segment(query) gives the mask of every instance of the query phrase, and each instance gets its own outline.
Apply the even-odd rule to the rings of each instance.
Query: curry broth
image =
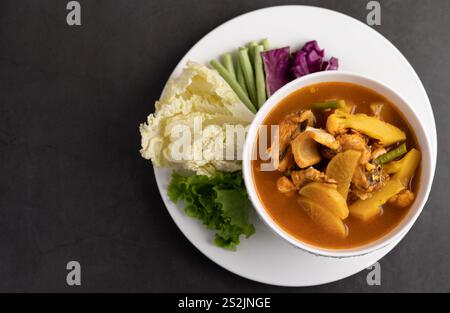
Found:
[[[362,222],[350,216],[343,222],[348,226],[349,233],[346,238],[341,238],[330,235],[313,222],[311,220],[296,201],[297,193],[285,194],[278,192],[276,182],[284,174],[278,171],[260,171],[260,164],[265,161],[258,159],[253,161],[252,166],[253,175],[258,195],[266,210],[277,224],[287,232],[302,241],[319,247],[335,249],[344,249],[353,248],[376,240],[389,232],[400,223],[410,208],[401,209],[387,204],[383,206],[382,215],[369,222]],[[312,104],[334,99],[343,99],[349,104],[356,105],[356,113],[365,113],[371,116],[370,104],[374,102],[384,103],[381,117],[386,121],[398,127],[406,133],[408,151],[412,148],[420,149],[411,128],[401,113],[386,98],[372,90],[355,84],[333,82],[317,84],[300,89],[284,98],[269,114],[264,121],[264,125],[279,125],[286,115],[302,109],[309,109]],[[411,190],[417,195],[420,173],[420,166],[411,182]],[[314,110],[317,120],[317,128],[325,128],[326,117]],[[315,168],[322,170],[320,163]]]

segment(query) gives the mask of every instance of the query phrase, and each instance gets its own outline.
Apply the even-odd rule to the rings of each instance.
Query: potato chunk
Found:
[[[328,117],[326,124],[327,131],[334,135],[345,133],[350,128],[358,131],[372,138],[377,139],[380,146],[388,146],[406,140],[406,134],[394,125],[387,123],[375,117],[364,114],[349,114],[340,110],[337,110]]]
[[[345,225],[340,218],[335,215],[325,208],[314,201],[305,197],[300,196],[297,200],[300,205],[311,219],[312,221],[316,223],[324,230],[330,234],[341,238],[345,238],[348,234],[347,229]]]
[[[303,187],[299,192],[300,195],[305,197],[319,204],[335,215],[341,219],[346,219],[349,214],[349,210],[345,199],[337,190],[333,185],[321,183],[310,183]]]

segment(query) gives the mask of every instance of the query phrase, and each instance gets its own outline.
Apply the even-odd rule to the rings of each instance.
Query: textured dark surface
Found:
[[[141,159],[138,153],[140,142],[137,126],[152,109],[166,79],[178,61],[193,44],[214,27],[237,15],[262,7],[280,4],[309,4],[335,9],[365,22],[367,1],[286,1],[224,0],[218,1],[82,0],[82,27],[66,26],[66,1],[33,1],[1,0],[0,5],[0,291],[173,291],[188,292],[341,291],[450,291],[450,210],[448,206],[448,179],[450,175],[450,102],[449,80],[450,64],[450,4],[448,0],[382,1],[382,26],[375,27],[401,50],[419,74],[429,94],[437,120],[439,147],[438,169],[429,202],[413,229],[397,248],[381,260],[382,284],[379,288],[366,285],[367,271],[328,285],[311,288],[282,288],[259,284],[239,277],[215,265],[192,246],[176,227],[164,207],[157,190],[150,164]],[[83,274],[81,287],[68,287],[65,281],[67,261],[81,261]]]

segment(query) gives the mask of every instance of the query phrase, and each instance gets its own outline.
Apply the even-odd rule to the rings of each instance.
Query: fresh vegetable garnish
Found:
[[[233,57],[231,53],[226,53],[222,55],[222,64],[215,60],[210,62],[211,66],[218,71],[221,76],[229,83],[232,88],[238,95],[241,100],[254,112],[266,101],[267,97],[263,61],[260,54],[265,50],[269,49],[269,41],[265,39],[259,43],[256,41],[252,41],[245,46],[239,48],[236,54],[236,63],[233,62]]]
[[[229,53],[224,53],[226,54],[222,55],[222,60],[223,64],[226,69],[230,74],[233,79],[237,79],[236,75],[233,62],[232,55]]]
[[[312,73],[321,71],[334,70],[338,70],[338,59],[333,57],[328,61],[324,61],[325,51],[321,49],[316,41],[307,42],[302,48],[291,56],[290,48],[286,47],[269,50],[269,43],[267,39],[263,39],[259,44],[257,41],[252,41],[245,46],[238,49],[236,67],[234,67],[232,56],[229,52],[222,55],[222,64],[216,61],[212,61],[211,64],[224,78],[248,107],[250,101],[255,109],[259,109],[264,103],[273,93],[293,79]],[[239,84],[240,88],[235,87]]]
[[[186,205],[184,209],[187,215],[199,219],[207,228],[216,231],[214,242],[217,246],[232,250],[236,250],[237,245],[240,243],[239,235],[251,236],[255,231],[254,226],[248,222],[248,217],[250,205],[241,172],[239,171],[232,173],[218,172],[213,176],[209,177],[196,175],[190,176],[183,176],[175,172],[172,175],[172,179],[168,188],[168,195],[173,202],[184,201]]]
[[[317,41],[310,41],[303,46],[303,48],[296,52],[295,52],[291,58],[289,46],[279,49],[274,49],[263,52],[262,55],[265,67],[267,89],[269,97],[277,90],[293,79],[312,73],[321,71],[334,70],[338,70],[338,59],[333,57],[328,61],[324,61],[324,50],[319,48]]]
[[[259,109],[262,105],[263,105],[267,98],[266,93],[266,89],[264,73],[263,64],[262,60],[261,53],[264,49],[262,45],[259,45],[254,48],[254,63],[255,75],[256,95],[257,105]]]
[[[285,48],[274,49],[262,52],[261,54],[264,65],[267,91],[269,97],[277,90],[289,82],[289,77],[288,73],[290,62],[290,47],[283,47]]]
[[[250,41],[247,46],[248,50],[249,58],[252,65],[254,64],[255,50],[255,49],[258,45],[258,42],[256,41]],[[239,51],[241,49],[240,47]]]
[[[140,125],[141,143],[141,155],[146,159],[150,159],[155,167],[168,167],[185,170],[192,171],[199,175],[211,175],[218,171],[234,172],[241,169],[241,161],[216,158],[200,159],[196,156],[196,149],[192,148],[195,142],[193,137],[198,136],[197,146],[202,156],[215,155],[221,151],[225,154],[226,145],[217,142],[216,138],[222,138],[226,141],[228,137],[235,134],[226,131],[228,125],[247,127],[255,116],[240,99],[238,95],[217,71],[197,63],[189,61],[179,76],[170,79],[161,98],[155,104],[156,111],[149,115],[146,122]],[[185,135],[185,147],[179,150],[171,148]],[[233,144],[235,149],[241,148],[237,139]],[[200,131],[196,130],[197,125],[203,126]],[[252,106],[250,101],[248,105]]]
[[[322,71],[337,70],[338,70],[339,66],[339,62],[337,58],[333,57],[331,57],[329,61],[327,61],[323,62],[321,69]]]
[[[327,62],[323,61],[325,53],[319,46],[316,40],[306,43],[304,47],[296,53],[294,55],[294,59],[293,64],[291,70],[292,74],[296,77],[301,77],[308,74],[317,72],[321,71],[332,70],[338,70],[338,59],[333,57]]]
[[[254,113],[256,112],[255,108],[252,102],[248,97],[246,92],[245,92],[237,81],[224,66],[217,61],[216,60],[212,60],[211,62],[211,66],[219,72],[219,73],[225,80],[237,95],[239,98],[247,107],[250,110]]]
[[[248,93],[243,72],[239,62],[237,62],[236,67],[236,71],[237,81],[248,98]]]
[[[240,47],[238,53],[238,61],[242,70],[247,88],[249,96],[249,97],[254,105],[256,102],[256,91],[254,71],[252,65],[249,54],[248,48],[244,47]]]
[[[301,51],[299,51],[294,54],[293,59],[292,65],[290,69],[290,74],[294,77],[299,77],[304,76],[310,73],[308,66],[308,63],[306,59],[307,56],[305,52]]]
[[[311,41],[306,43],[304,47],[300,50],[294,54],[294,60],[291,69],[292,74],[296,77],[300,77],[312,73],[317,72],[322,70],[322,65],[325,52],[319,47],[317,41]]]
[[[269,50],[270,48],[269,42],[267,38],[266,38],[261,41],[261,45],[263,45],[264,50]]]

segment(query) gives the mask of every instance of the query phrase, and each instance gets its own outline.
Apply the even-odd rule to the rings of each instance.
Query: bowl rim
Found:
[[[361,256],[375,251],[382,248],[391,243],[396,239],[402,238],[412,227],[421,213],[428,198],[433,180],[432,170],[432,162],[430,141],[426,134],[424,125],[415,110],[404,97],[383,82],[363,74],[346,71],[326,71],[310,74],[293,80],[275,92],[257,113],[249,127],[243,150],[242,167],[245,184],[251,202],[258,215],[269,228],[274,233],[296,247],[315,255],[338,258]],[[407,214],[398,225],[378,239],[362,245],[347,249],[337,249],[325,248],[304,242],[290,234],[274,221],[264,207],[257,193],[253,178],[251,157],[253,153],[259,127],[264,120],[281,101],[290,94],[300,89],[323,82],[348,82],[368,88],[382,95],[394,103],[396,107],[403,115],[412,128],[414,123],[414,132],[421,149],[421,165],[420,189],[413,204],[414,210],[411,206]],[[392,96],[398,98],[403,108],[399,108],[398,101],[393,101]],[[385,92],[375,90],[368,84],[377,86]],[[391,98],[386,94],[391,93]]]

